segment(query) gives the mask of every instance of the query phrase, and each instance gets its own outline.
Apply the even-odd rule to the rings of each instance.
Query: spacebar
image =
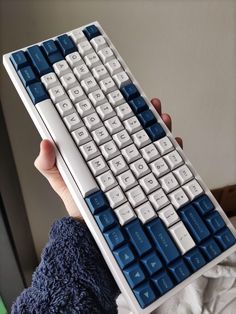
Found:
[[[50,99],[43,101],[36,104],[36,107],[41,117],[53,139],[61,154],[75,181],[78,186],[83,197],[90,195],[90,194],[99,190],[98,186],[89,169],[78,149],[71,137],[69,133],[55,108]]]

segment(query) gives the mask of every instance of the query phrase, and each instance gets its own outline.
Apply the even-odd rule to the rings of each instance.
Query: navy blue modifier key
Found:
[[[101,35],[101,34],[98,28],[93,24],[94,25],[91,25],[85,28],[83,31],[88,40],[94,39],[93,38],[98,36]]]
[[[152,276],[154,274],[162,268],[162,264],[159,258],[155,252],[152,252],[141,259],[141,261],[150,275]]]
[[[61,49],[62,52],[64,56],[65,56],[73,52],[79,51],[78,50],[71,38],[66,34],[63,35],[59,36],[58,35],[57,40],[58,44]]]
[[[165,294],[168,291],[174,287],[173,281],[172,281],[170,277],[166,271],[162,271],[152,277],[152,280],[154,284],[158,290],[160,294],[161,295]]]
[[[27,67],[24,67],[19,70],[18,69],[18,74],[25,87],[31,84],[36,82],[37,80],[37,78],[34,72],[33,73],[33,69],[29,66],[25,66]]]
[[[202,267],[206,264],[206,262],[203,256],[198,248],[194,248],[194,249],[185,254],[184,257],[190,267],[194,272],[201,268]]]
[[[133,288],[145,280],[145,276],[142,270],[140,265],[137,263],[134,264],[128,267],[123,270],[125,276],[128,282],[131,287],[132,288]]]
[[[204,215],[208,213],[215,208],[212,202],[207,195],[203,195],[193,201],[193,204],[194,206],[201,215]]]
[[[200,244],[199,247],[205,256],[208,260],[209,261],[210,261],[217,257],[217,256],[221,254],[221,250],[214,239],[211,238],[206,241]]]
[[[42,47],[50,63],[53,64],[64,59],[59,49],[54,40],[49,40],[42,43]]]
[[[142,112],[137,115],[138,118],[142,126],[145,128],[149,126],[150,126],[156,122],[157,122],[157,120],[153,113],[150,109],[147,110]]]
[[[27,86],[27,91],[32,101],[35,105],[40,102],[44,100],[49,99],[49,97],[42,83],[41,82],[37,82]]]
[[[225,223],[223,219],[219,213],[216,210],[212,212],[205,217],[205,220],[210,231],[214,233],[218,231],[224,227],[225,225]]]
[[[169,266],[169,269],[176,281],[178,283],[182,282],[185,279],[191,275],[191,274],[188,268],[183,259],[178,259]]]
[[[130,101],[129,100],[129,104],[132,110],[135,114],[137,114],[148,109],[148,106],[145,101],[143,97],[139,96],[141,97],[138,97]]]
[[[96,221],[98,225],[101,230],[101,231],[105,231],[117,224],[116,218],[113,211],[112,212],[111,208],[109,208],[101,212],[96,215],[95,216]]]
[[[104,235],[105,238],[108,243],[109,247],[113,250],[117,248],[122,245],[125,241],[125,239],[121,229],[118,225],[117,227],[116,227],[105,232]]]
[[[113,252],[114,255],[121,269],[122,269],[129,265],[134,261],[135,261],[135,257],[131,249],[129,244],[127,244],[123,246],[114,251]]]
[[[215,234],[215,238],[219,244],[223,249],[224,250],[228,249],[230,247],[234,244],[235,244],[236,240],[234,236],[230,230],[228,229],[230,228],[225,228]]]
[[[187,206],[180,210],[179,212],[180,216],[186,227],[189,231],[193,237],[196,242],[199,243],[211,235],[208,229],[196,210],[192,205],[187,205]]]
[[[51,66],[49,65],[42,52],[39,46],[36,45],[29,48],[28,49],[28,54],[39,76],[42,76],[48,73],[52,72]]]
[[[180,254],[173,241],[161,220],[158,218],[147,224],[147,229],[158,251],[165,261],[168,264],[175,260],[176,259],[180,256]]]
[[[96,214],[108,208],[109,208],[109,204],[105,195],[102,191],[98,191],[89,196],[85,198],[87,204],[90,210],[93,214]]]
[[[148,283],[144,283],[137,287],[133,290],[138,301],[141,307],[144,308],[153,302],[156,298],[155,294],[150,284],[150,283],[146,282]]]
[[[14,66],[16,70],[20,70],[19,69],[28,65],[27,59],[24,52],[22,51],[18,51],[16,52],[11,54],[10,59]]]
[[[133,245],[139,256],[141,256],[147,252],[151,250],[152,247],[151,244],[143,230],[143,229],[139,221],[137,219],[132,222],[126,225],[125,228],[128,234],[130,240]]]
[[[151,126],[146,128],[146,131],[152,141],[155,141],[160,139],[166,136],[166,134],[163,128],[160,123],[155,123]]]
[[[140,94],[137,88],[134,84],[130,84],[123,86],[120,90],[122,94],[126,100],[127,101],[129,101],[135,98],[140,96]]]

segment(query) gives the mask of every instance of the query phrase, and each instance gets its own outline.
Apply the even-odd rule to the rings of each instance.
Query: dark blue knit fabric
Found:
[[[117,309],[115,300],[119,294],[119,290],[94,241],[86,225],[82,222],[76,221],[71,218],[62,218],[54,223],[51,229],[48,243],[44,249],[41,256],[41,261],[33,276],[31,287],[24,290],[13,305],[12,310],[12,314],[25,313],[36,314],[59,313],[73,314],[76,313],[87,313],[94,314],[98,313],[107,314],[117,313]]]

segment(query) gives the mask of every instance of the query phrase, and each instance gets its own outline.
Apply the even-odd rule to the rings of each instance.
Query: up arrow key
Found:
[[[151,265],[153,269],[156,265],[156,262],[152,262]]]
[[[139,278],[140,277],[140,273],[139,272],[135,272],[137,273],[133,276],[136,278]]]
[[[147,298],[149,298],[149,294],[148,291],[144,293],[144,296]]]

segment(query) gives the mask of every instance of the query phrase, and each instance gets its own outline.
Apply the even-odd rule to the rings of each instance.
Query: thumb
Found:
[[[55,151],[52,143],[48,140],[42,140],[40,144],[40,152],[34,163],[35,167],[45,176],[47,176],[47,175],[55,166],[56,157],[55,156]]]

